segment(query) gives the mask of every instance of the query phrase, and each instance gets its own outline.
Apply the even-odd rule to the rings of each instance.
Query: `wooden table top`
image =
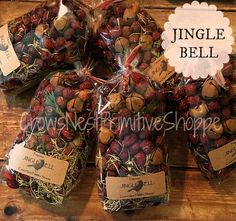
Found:
[[[1,184],[0,187],[0,221],[17,220],[31,221],[36,220],[41,220],[45,221],[49,220],[56,221],[93,220],[97,221],[110,220],[214,220],[231,221],[235,220],[236,214],[236,174],[220,185],[214,185],[209,183],[200,173],[188,149],[187,142],[185,135],[182,131],[176,132],[172,131],[167,134],[168,146],[170,155],[171,173],[171,182],[172,184],[169,204],[128,213],[121,212],[113,214],[109,214],[102,210],[96,187],[95,169],[92,164],[88,168],[80,184],[66,201],[63,206],[59,208],[24,197],[16,190],[12,190]],[[27,110],[33,91],[31,91],[16,97],[8,97],[0,92],[0,159],[4,159],[4,155],[6,151],[11,145],[19,129],[19,123],[22,113]],[[151,14],[161,26],[168,20],[168,16],[172,13],[176,7],[191,1],[177,0],[179,1],[167,0],[143,0],[144,5]],[[19,2],[0,1],[0,26],[30,10],[38,4],[35,1]],[[222,1],[207,1],[208,3],[215,4],[219,10],[223,11],[224,15],[230,19],[234,37],[236,40],[236,5],[235,1]],[[233,47],[234,54],[236,51],[236,43]],[[86,0],[88,3],[92,0]]]

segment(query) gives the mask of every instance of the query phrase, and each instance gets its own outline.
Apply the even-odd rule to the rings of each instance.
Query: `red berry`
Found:
[[[45,147],[47,151],[52,151],[54,149],[54,145],[50,142],[46,144]]]
[[[140,33],[141,29],[141,26],[139,22],[137,21],[136,21],[132,23],[131,28],[134,33]]]
[[[129,37],[132,32],[131,33],[131,28],[128,26],[124,26],[122,30],[122,33],[124,37]]]
[[[225,108],[221,110],[223,111],[222,112],[223,116],[228,117],[231,115],[231,109],[229,108]]]
[[[153,149],[153,145],[151,141],[147,140],[145,140],[141,142],[140,145],[141,148],[144,153],[147,154],[151,153]]]
[[[52,84],[48,84],[44,90],[44,92],[46,92],[50,93],[54,91],[54,88]]]
[[[64,150],[64,152],[63,150],[64,155],[68,156],[73,152],[73,148],[71,146],[67,146]]]
[[[119,156],[123,163],[127,162],[129,158],[129,154],[127,150],[128,149],[124,149],[120,152]]]
[[[57,62],[62,62],[64,60],[65,54],[61,52],[62,53],[57,53],[53,54],[53,59]]]
[[[51,127],[48,129],[48,133],[50,137],[54,139],[58,137],[58,132],[56,128],[55,127]]]
[[[91,82],[89,81],[85,81],[82,83],[81,84],[79,87],[80,90],[87,90],[85,89],[89,90],[93,89],[93,86]]]
[[[54,46],[53,41],[49,38],[44,38],[43,40],[43,44],[45,48],[49,49],[49,50],[54,48]]]
[[[121,144],[117,143],[119,142],[113,141],[110,146],[110,148],[111,152],[117,155],[119,155],[121,151],[122,147]]]
[[[139,152],[141,147],[140,144],[141,143],[134,143],[133,145],[129,147],[129,153],[133,156]]]
[[[107,47],[106,43],[101,39],[99,39],[96,44],[98,47],[102,48],[102,49]]]
[[[220,109],[220,106],[218,102],[216,101],[212,101],[207,104],[209,110],[212,111],[216,111]]]
[[[50,142],[51,140],[50,136],[45,134],[43,135],[39,138],[43,144],[46,144]]]
[[[190,133],[188,137],[191,144],[196,145],[198,142],[198,136],[193,134],[194,133]]]
[[[7,180],[12,181],[16,180],[16,175],[7,170],[4,170],[3,175],[3,177]]]
[[[132,134],[125,136],[122,142],[122,143],[124,146],[126,148],[134,144],[137,140],[137,136],[135,134]]]
[[[62,93],[63,93],[63,97],[68,100],[72,99],[73,98],[75,93],[73,89],[69,88],[65,88]]]
[[[60,96],[56,98],[56,102],[61,109],[65,109],[66,105],[66,103],[65,99],[61,96]]]
[[[72,39],[75,32],[73,28],[68,28],[64,33],[64,38],[67,40],[71,40]]]
[[[160,34],[158,31],[154,31],[156,32],[153,32],[152,36],[154,41],[155,41],[159,40],[161,35]]]
[[[34,107],[33,105],[33,110],[35,113],[36,114],[39,116],[42,116],[44,111],[44,110],[43,106],[39,105],[35,105]]]
[[[146,155],[142,152],[137,153],[134,157],[134,161],[139,168],[140,169],[142,170],[143,169],[146,162]]]
[[[75,133],[73,129],[69,128],[63,128],[61,132],[61,133],[63,137],[66,141],[72,141],[75,137]]]
[[[137,34],[131,34],[129,38],[130,43],[133,44],[137,44],[139,41],[139,35]]]
[[[7,180],[7,183],[8,187],[15,189],[19,188],[19,183],[15,180]]]
[[[55,45],[55,49],[59,50],[63,48],[64,46],[65,48],[65,39],[62,37],[58,37],[56,40]]]
[[[197,88],[195,84],[189,84],[185,86],[185,92],[187,96],[192,96],[196,94],[196,90]]]

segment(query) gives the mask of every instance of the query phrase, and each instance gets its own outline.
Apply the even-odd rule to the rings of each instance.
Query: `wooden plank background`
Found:
[[[65,220],[69,221],[78,220],[228,220],[235,220],[236,214],[236,176],[232,177],[220,186],[209,184],[202,176],[198,170],[193,158],[189,152],[185,136],[182,131],[176,132],[172,131],[167,134],[167,144],[169,149],[172,178],[171,198],[169,204],[158,207],[138,211],[129,214],[125,213],[118,213],[111,215],[104,212],[100,205],[95,182],[95,169],[90,167],[83,178],[81,185],[78,186],[62,208],[57,208],[36,202],[31,199],[23,199],[21,194],[17,191],[6,188],[4,185],[0,185],[0,221],[20,219],[18,220]],[[11,145],[19,129],[19,123],[22,113],[27,110],[31,98],[33,94],[33,90],[17,97],[9,97],[0,92],[0,159],[3,159],[6,151]],[[189,1],[180,0],[176,1],[170,0],[143,0],[144,5],[160,26],[163,26],[168,19],[169,15],[174,12],[175,7],[180,6],[184,3]],[[0,1],[0,25],[4,24],[11,20],[25,13],[37,5],[39,1],[29,1],[25,2],[13,1]],[[236,39],[236,6],[235,1],[225,1],[207,1],[217,6],[219,10],[224,11],[224,15],[230,19],[235,39]],[[9,209],[14,213],[10,216],[4,215]],[[232,48],[236,53],[236,43]],[[84,0],[88,3],[92,0]],[[95,0],[91,2],[95,5]]]

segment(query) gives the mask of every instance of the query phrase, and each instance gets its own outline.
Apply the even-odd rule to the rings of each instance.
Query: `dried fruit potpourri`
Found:
[[[0,57],[3,56],[3,64],[0,68],[0,87],[7,92],[19,93],[43,79],[44,76],[54,70],[68,66],[74,62],[80,60],[84,54],[88,36],[87,19],[86,13],[82,7],[76,6],[71,10],[70,10],[58,0],[56,0],[49,3],[44,3],[30,12],[12,21],[0,29],[0,33],[4,36],[3,39],[7,42],[4,42],[2,50],[0,44]]]
[[[123,67],[127,58],[132,52],[136,46],[141,45],[135,56],[136,57],[132,65],[142,71],[144,70],[162,54],[161,41],[161,37],[162,29],[158,27],[154,19],[139,5],[139,1],[117,1],[107,0],[98,5],[95,10],[95,22],[94,31],[97,36],[97,45],[100,49],[97,53],[102,55],[104,59],[110,66],[114,70],[116,70]]]
[[[201,171],[208,179],[212,180],[221,181],[235,170],[236,166],[235,150],[236,140],[236,69],[235,56],[231,56],[231,62],[225,65],[223,69],[213,78],[208,78],[204,80],[198,80],[194,81],[190,79],[182,79],[182,86],[177,87],[173,97],[177,98],[179,111],[186,118],[186,124],[185,126],[188,130],[188,135],[192,152],[195,157]]]
[[[168,201],[168,175],[167,152],[165,147],[163,121],[163,116],[165,112],[165,102],[164,95],[157,85],[151,81],[147,76],[139,72],[129,69],[124,73],[118,75],[99,88],[99,100],[97,113],[98,125],[98,139],[96,160],[97,172],[97,184],[104,209],[110,212],[122,210],[132,210],[157,205]]]
[[[87,159],[91,144],[94,139],[93,127],[93,123],[88,122],[89,117],[93,116],[94,101],[93,96],[95,83],[101,83],[99,79],[92,77],[85,67],[80,72],[76,71],[57,72],[52,74],[42,81],[32,100],[29,112],[23,116],[21,124],[21,130],[7,157],[7,162],[3,171],[3,176],[6,181],[8,186],[12,188],[19,188],[25,193],[35,198],[43,200],[56,205],[61,204],[63,200],[77,184],[86,165]]]

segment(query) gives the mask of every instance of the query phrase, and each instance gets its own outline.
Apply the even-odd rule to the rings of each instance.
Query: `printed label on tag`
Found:
[[[175,72],[175,69],[172,67],[168,65],[168,60],[162,55],[155,61],[151,64],[150,68],[147,69],[147,71],[145,71],[150,78],[151,79],[156,82],[160,84],[161,85],[167,81]]]
[[[216,171],[220,170],[236,162],[236,140],[233,141],[215,150],[209,152],[208,155],[210,159],[213,169]]]
[[[18,144],[15,145],[14,149],[11,150],[9,154],[9,167],[14,170],[23,174],[36,178],[45,182],[54,184],[58,185],[62,185],[64,181],[67,170],[69,165],[67,161],[61,160],[44,155],[26,148],[24,148],[25,144],[25,142]]]
[[[127,199],[132,199],[158,196],[162,195],[166,193],[166,187],[165,174],[163,171],[158,173],[141,176],[119,177],[106,177],[107,198],[110,199],[114,200]]]
[[[0,28],[0,68],[4,76],[6,76],[8,75],[15,70],[20,66],[20,62],[15,52],[11,42],[10,39],[8,31],[8,25],[4,25],[4,26]]]

